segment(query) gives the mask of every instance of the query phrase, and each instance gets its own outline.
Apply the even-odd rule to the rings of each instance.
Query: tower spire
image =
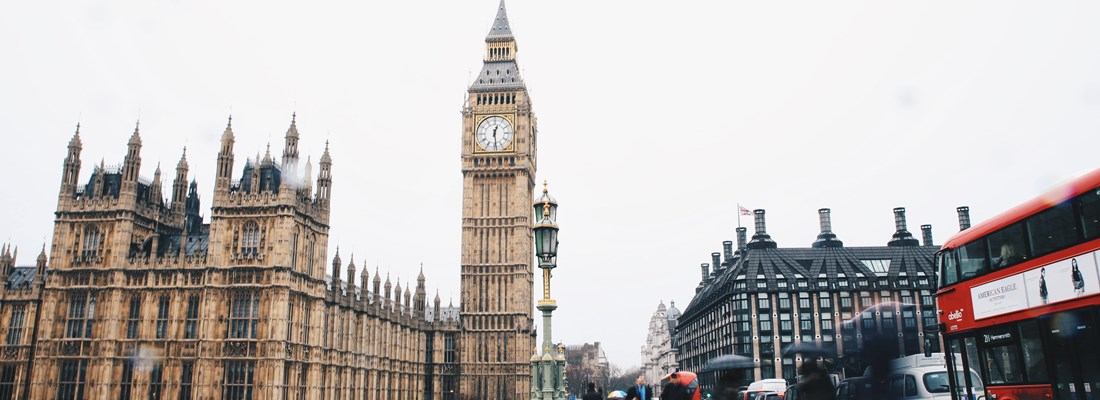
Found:
[[[228,190],[231,179],[231,175],[233,166],[233,146],[235,141],[232,129],[232,115],[229,115],[226,127],[221,138],[221,146],[218,155],[218,160],[215,186],[217,191]]]
[[[506,10],[505,1],[501,0],[498,7],[497,13],[490,31],[486,38],[486,42],[493,41],[504,41],[514,39],[511,30]]]

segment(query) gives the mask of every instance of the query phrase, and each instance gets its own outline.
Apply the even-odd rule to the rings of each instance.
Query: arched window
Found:
[[[257,223],[253,221],[245,222],[242,232],[241,253],[247,255],[254,255],[258,254],[259,246],[259,228]]]
[[[83,242],[81,250],[81,254],[82,258],[94,258],[98,253],[101,242],[101,236],[97,227],[93,225],[90,225],[85,228]]]

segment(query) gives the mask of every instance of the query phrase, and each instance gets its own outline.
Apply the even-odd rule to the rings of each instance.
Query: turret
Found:
[[[372,283],[373,303],[376,306],[380,304],[381,300],[381,282],[380,273],[376,267],[376,272]]]
[[[332,183],[331,178],[331,167],[332,163],[329,151],[329,145],[326,140],[326,146],[320,161],[320,170],[318,175],[317,184],[318,191],[316,195],[316,200],[318,203],[327,204],[327,203],[331,197],[331,187]]]
[[[232,119],[230,115],[225,129],[221,138],[221,143],[218,155],[215,189],[216,192],[222,191],[228,192],[232,177],[233,159],[233,148],[235,140],[231,125]]]
[[[422,265],[417,279],[417,283],[413,305],[414,305],[414,309],[418,318],[422,318],[425,312],[426,292],[425,282],[426,280],[424,275]]]
[[[187,195],[187,176],[189,168],[186,158],[186,146],[176,167],[176,175],[173,182],[172,199],[172,207],[173,211],[178,213],[184,209]]]
[[[360,281],[360,300],[364,305],[369,304],[367,285],[369,284],[369,274],[368,269],[365,264],[361,272]]]
[[[40,287],[41,283],[44,282],[46,272],[47,264],[47,257],[45,249],[45,245],[44,243],[41,251],[37,258],[36,263],[35,288]]]
[[[405,287],[404,298],[404,305],[405,309],[411,309],[411,293],[408,286]]]
[[[397,280],[394,296],[395,300],[395,305],[394,309],[398,310],[402,310],[402,290],[400,282],[400,276]]]
[[[355,280],[354,276],[355,272],[354,258],[354,254],[352,254],[347,267],[347,275],[346,290],[349,297],[354,299]]]
[[[283,175],[282,184],[291,187],[298,188],[302,185],[297,176],[297,171],[299,152],[298,148],[299,136],[298,130],[296,126],[296,113],[292,113],[292,121],[285,135],[285,141],[282,159],[282,171]]]
[[[14,267],[15,260],[11,253],[9,245],[4,245],[0,250],[0,276],[5,278],[10,275]],[[1,284],[0,288],[2,288]]]
[[[189,234],[194,233],[199,233],[202,226],[202,217],[200,213],[200,201],[197,189],[197,182],[193,180],[192,181],[189,186],[189,191],[185,203],[185,232]]]
[[[63,170],[63,176],[61,190],[62,196],[72,196],[75,192],[80,170],[80,154],[82,150],[82,143],[79,136],[80,124],[78,123],[74,134],[68,145],[68,150],[67,155],[64,161]]]
[[[441,301],[438,290],[434,299],[433,310],[433,321],[436,322],[441,321],[441,317],[440,313],[441,313],[440,305]]]
[[[339,269],[341,265],[341,260],[339,254],[339,248],[337,248],[332,263],[331,287],[334,292],[339,292]]]
[[[142,145],[139,131],[140,121],[135,126],[134,132],[129,140],[127,154],[124,160],[121,180],[123,188],[135,188],[137,183],[141,165],[140,152]]]
[[[392,286],[390,282],[390,278],[388,274],[384,286],[385,303],[384,308],[389,311],[392,298],[391,296],[392,292]]]
[[[156,204],[163,204],[163,198],[161,176],[161,171],[159,163],[154,173],[154,177],[150,189],[150,193],[148,199],[149,203]]]

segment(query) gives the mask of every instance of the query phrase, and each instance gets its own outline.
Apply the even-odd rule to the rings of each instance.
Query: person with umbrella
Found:
[[[616,390],[609,393],[608,398],[609,399],[622,399],[626,398],[627,394],[626,392],[620,390]]]
[[[592,382],[587,382],[588,391],[582,396],[582,400],[603,400],[601,395],[597,392],[595,384]]]

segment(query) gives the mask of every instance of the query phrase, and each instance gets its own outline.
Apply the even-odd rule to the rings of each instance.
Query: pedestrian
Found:
[[[644,375],[639,375],[636,380],[634,385],[627,390],[625,400],[651,400],[654,396],[652,388],[646,385],[646,381]]]
[[[592,382],[587,382],[588,391],[582,396],[582,400],[602,400],[602,396],[597,392],[595,384]]]
[[[801,370],[802,382],[797,385],[797,389],[800,393],[798,399],[801,400],[834,400],[834,387],[823,369],[818,366],[816,362],[812,361],[807,361],[802,364]]]
[[[691,396],[688,392],[688,388],[682,384],[680,375],[674,372],[669,377],[669,383],[663,389],[659,400],[691,400]]]

